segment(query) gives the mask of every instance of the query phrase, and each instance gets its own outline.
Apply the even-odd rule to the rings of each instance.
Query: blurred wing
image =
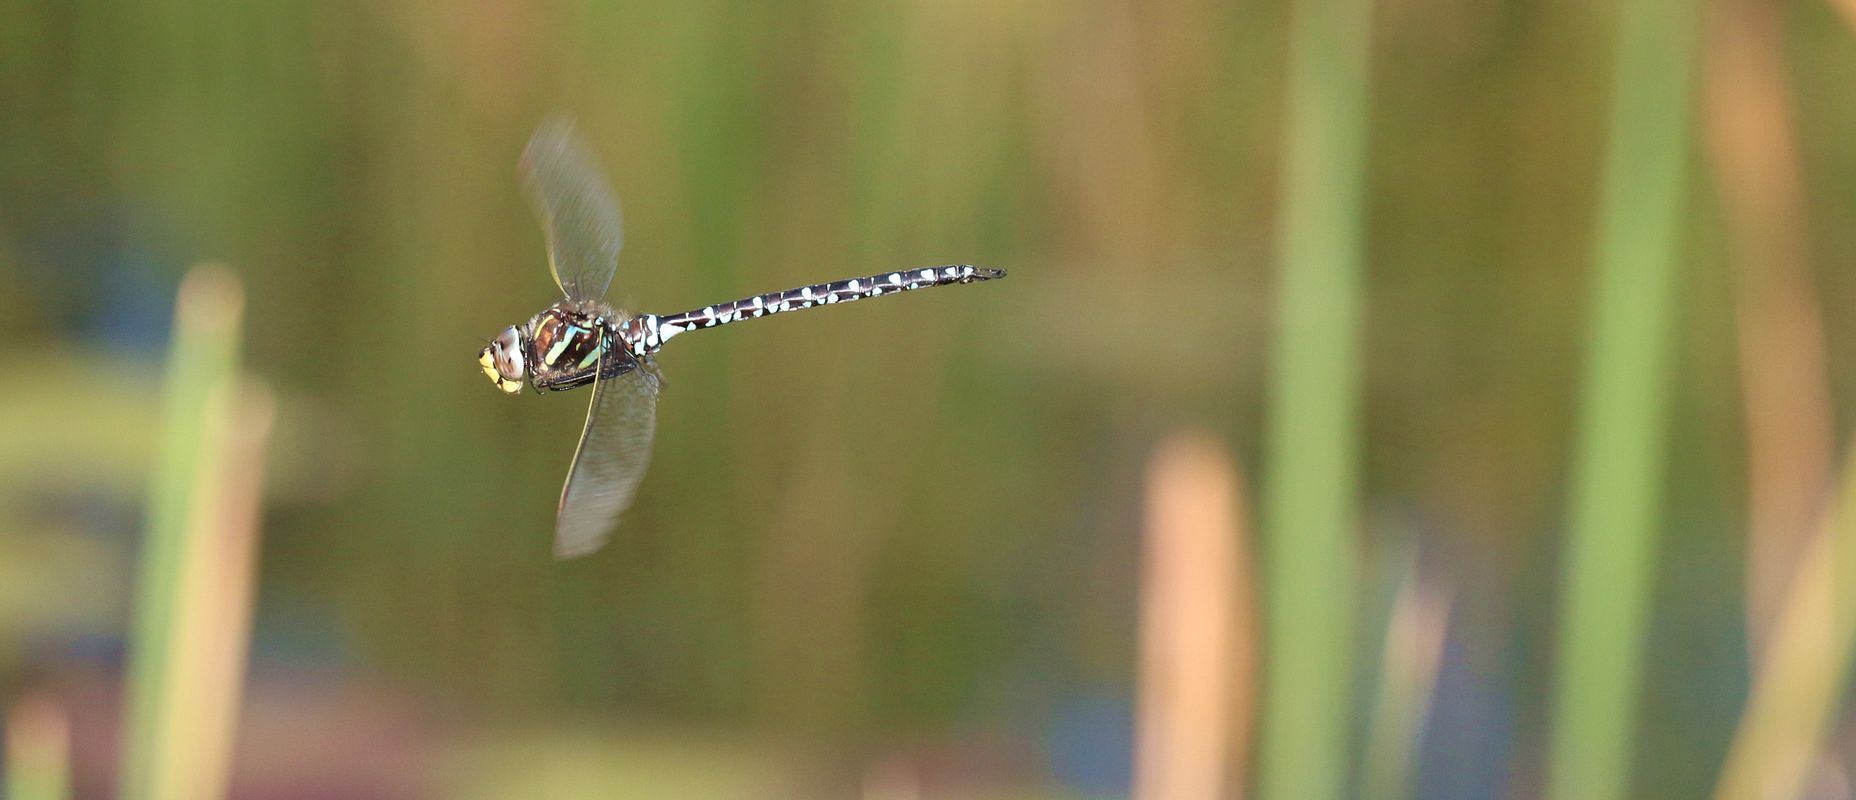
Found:
[[[582,437],[574,456],[560,500],[554,548],[555,557],[563,559],[589,554],[600,548],[616,526],[618,516],[630,505],[648,464],[653,439],[659,378],[650,364],[595,383]]]
[[[622,244],[622,225],[618,203],[596,158],[566,118],[555,118],[543,124],[530,139],[519,164],[525,189],[545,230],[551,270],[559,288],[571,299],[598,299],[604,295],[612,279]]]

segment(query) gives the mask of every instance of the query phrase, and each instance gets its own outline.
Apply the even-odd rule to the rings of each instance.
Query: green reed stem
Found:
[[[1584,379],[1572,487],[1548,793],[1558,800],[1610,800],[1627,795],[1643,646],[1661,501],[1675,274],[1689,159],[1695,24],[1691,4],[1680,0],[1624,0],[1621,4],[1616,70],[1598,233],[1589,361]]]
[[[191,710],[172,688],[176,685],[174,667],[183,655],[175,645],[180,630],[179,609],[191,527],[204,505],[218,499],[203,483],[222,472],[213,461],[224,452],[217,439],[223,438],[223,402],[214,403],[215,396],[224,397],[235,380],[241,293],[236,280],[223,270],[209,267],[193,270],[180,288],[172,343],[166,373],[160,437],[154,463],[136,596],[127,705],[128,725],[122,797],[133,800],[173,797],[174,772],[191,743],[166,735]]]
[[[1359,337],[1370,13],[1368,0],[1298,0],[1291,32],[1280,272],[1275,302],[1278,322],[1274,344],[1263,509],[1268,543],[1264,563],[1267,598],[1266,690],[1260,734],[1259,786],[1262,797],[1313,800],[1342,797],[1347,786],[1352,624],[1356,609],[1355,505],[1359,440]]]

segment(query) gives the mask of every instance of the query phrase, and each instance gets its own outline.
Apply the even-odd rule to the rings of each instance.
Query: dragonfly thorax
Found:
[[[567,301],[553,306],[532,318],[525,327],[526,351],[530,382],[538,389],[565,390],[590,382],[600,373],[609,378],[637,365],[619,341],[617,329],[625,320],[622,314],[602,305]]]
[[[606,342],[607,335],[603,318],[590,313],[574,312],[556,307],[538,314],[530,323],[530,349],[532,368],[537,374],[538,383],[543,375],[573,370],[589,369],[596,365]]]

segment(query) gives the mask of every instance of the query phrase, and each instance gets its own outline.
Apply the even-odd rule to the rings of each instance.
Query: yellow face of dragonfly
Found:
[[[524,385],[526,373],[522,336],[518,329],[512,326],[506,329],[480,351],[480,365],[487,376],[504,392],[513,394],[519,392]]]

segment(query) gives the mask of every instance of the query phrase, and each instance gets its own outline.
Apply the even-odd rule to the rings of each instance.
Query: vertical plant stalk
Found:
[[[31,693],[20,698],[7,711],[4,734],[5,746],[5,797],[11,800],[63,800],[70,796],[70,723],[64,708],[56,698],[48,694]]]
[[[1835,713],[1856,651],[1856,449],[1843,464],[1843,485],[1836,504],[1813,533],[1773,622],[1768,646],[1760,651],[1748,702],[1731,747],[1715,795],[1720,800],[1803,797],[1804,783]]]
[[[199,482],[177,605],[171,668],[165,690],[185,711],[169,719],[168,734],[187,745],[176,751],[173,766],[165,770],[160,797],[226,797],[247,657],[263,480],[264,457],[275,408],[269,390],[249,380],[219,389],[208,400],[208,413],[224,420],[223,451],[208,462],[218,468]]]
[[[1395,800],[1413,796],[1415,768],[1422,749],[1425,723],[1431,707],[1446,640],[1452,603],[1449,589],[1424,580],[1415,546],[1407,559],[1386,629],[1380,671],[1368,726],[1360,797]]]
[[[1263,797],[1320,800],[1342,797],[1347,786],[1352,627],[1355,614],[1357,482],[1360,306],[1370,18],[1369,0],[1299,0],[1293,5],[1285,146],[1287,159],[1279,237],[1281,257],[1277,291],[1263,511],[1266,535],[1267,656],[1258,786]]]
[[[1155,453],[1148,468],[1140,607],[1140,651],[1133,797],[1137,800],[1213,800],[1226,796],[1234,769],[1232,738],[1249,723],[1254,651],[1250,621],[1248,548],[1239,476],[1228,455],[1209,435],[1186,432],[1166,441]]]
[[[1752,653],[1758,654],[1768,639],[1768,632],[1820,508],[1830,477],[1834,436],[1823,326],[1810,276],[1803,190],[1783,54],[1783,7],[1760,0],[1717,0],[1712,6],[1706,61],[1705,101],[1708,154],[1719,183],[1736,285],[1736,330],[1746,423],[1748,474],[1747,622]]]
[[[162,800],[225,795],[234,728],[243,680],[265,448],[273,414],[269,393],[236,377],[238,332],[243,300],[236,278],[222,269],[204,266],[191,272],[181,285],[168,372],[160,450],[157,456],[139,584],[128,703],[129,731],[122,796],[134,800]]]
[[[1657,526],[1663,494],[1664,453],[1674,285],[1690,148],[1694,8],[1681,0],[1623,0],[1597,242],[1592,335],[1580,406],[1558,650],[1557,678],[1547,795],[1558,800],[1615,800],[1627,791]]]

